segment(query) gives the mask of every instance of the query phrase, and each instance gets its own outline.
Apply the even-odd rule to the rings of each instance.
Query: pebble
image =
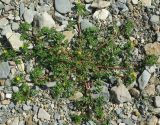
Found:
[[[159,108],[160,106],[160,96],[155,96],[154,101],[155,107]]]
[[[81,100],[79,99],[83,97],[83,94],[81,92],[77,91],[76,91],[73,96],[69,97],[70,100]]]
[[[0,92],[0,100],[4,100],[5,98],[5,94],[2,92]]]
[[[156,91],[159,95],[160,93],[160,85],[157,85],[156,87]]]
[[[1,34],[2,35],[6,35],[6,33],[10,32],[11,33],[12,32],[11,27],[11,25],[5,25],[7,26],[3,27]]]
[[[19,12],[20,16],[19,14],[20,17],[21,19],[25,11],[25,6],[23,2],[20,2],[19,8]]]
[[[22,36],[18,33],[11,32],[13,33],[9,32],[7,32],[6,35],[6,37],[8,41],[11,45],[13,49],[17,51],[18,49],[19,51],[19,48],[23,46],[23,41],[20,40],[20,36]]]
[[[157,37],[156,40],[158,42],[160,42],[160,32],[157,32],[156,37]]]
[[[7,78],[9,75],[10,71],[10,67],[8,62],[1,62],[0,65],[0,79],[7,79]]]
[[[10,22],[5,18],[1,18],[0,21],[0,29],[4,28],[4,26],[5,26]]]
[[[34,18],[35,24],[37,26],[41,28],[46,27],[50,28],[55,27],[55,23],[51,15],[50,15],[46,12],[45,12],[41,14],[36,14]]]
[[[63,34],[65,37],[63,41],[63,42],[66,41],[69,43],[70,43],[75,34],[71,31],[64,31]]]
[[[11,99],[12,98],[12,94],[8,93],[5,95],[7,99]]]
[[[153,43],[149,43],[144,46],[145,51],[147,55],[154,55],[159,56],[160,54],[160,43],[159,42],[155,42]]]
[[[150,7],[151,7],[151,0],[141,0],[143,6]]]
[[[9,4],[11,0],[0,0],[6,4]]]
[[[138,4],[138,0],[132,0],[133,5],[134,4]]]
[[[159,23],[160,19],[159,21],[160,16],[156,15],[152,15],[150,19],[151,22],[154,23]]]
[[[25,22],[29,23],[29,24],[33,22],[34,14],[35,16],[36,12],[30,9],[25,9],[23,16],[25,21]]]
[[[70,0],[55,0],[55,9],[59,12],[63,14],[67,14],[66,13],[71,11],[71,5]]]
[[[135,88],[131,88],[129,91],[131,95],[132,96],[136,98],[138,98],[140,95],[140,91]]]
[[[3,105],[9,105],[10,104],[10,100],[2,100],[1,103]]]
[[[131,101],[131,96],[128,90],[125,86],[124,84],[120,84],[120,85],[112,87],[111,90],[111,98],[112,98],[114,102],[119,103],[127,102]]]
[[[31,108],[32,107],[25,104],[23,106],[23,110],[26,111],[30,110]]]
[[[13,22],[11,26],[11,27],[13,31],[17,31],[19,28],[19,24],[15,22]]]
[[[50,116],[44,109],[40,108],[38,112],[38,118],[41,119],[50,120]]]
[[[147,125],[157,125],[158,121],[158,118],[155,116],[150,117],[152,118],[148,118]]]
[[[94,15],[93,13],[93,18],[97,20],[106,20],[110,13],[108,10],[104,9],[100,10],[95,11]]]
[[[105,8],[111,5],[112,4],[108,1],[102,1],[104,0],[100,1],[94,1],[91,5],[91,7],[100,9]]]
[[[151,74],[146,70],[145,69],[139,78],[138,77],[139,88],[142,90],[146,87],[148,83],[151,76]]]
[[[19,118],[18,117],[14,118],[14,119],[11,123],[10,125],[19,125]]]
[[[1,2],[0,4],[0,10],[5,8],[4,7],[4,6]]]
[[[86,3],[90,3],[94,1],[92,0],[85,0]]]
[[[95,26],[91,23],[90,23],[88,19],[84,19],[80,22],[81,28],[82,30],[86,30],[87,28],[91,28]]]

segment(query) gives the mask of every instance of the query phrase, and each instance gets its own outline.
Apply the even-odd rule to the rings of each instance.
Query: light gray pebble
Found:
[[[19,24],[15,22],[13,22],[12,25],[12,30],[14,30],[15,31],[19,29]]]
[[[155,107],[160,107],[160,96],[155,96],[154,101]]]
[[[82,30],[86,30],[85,29],[94,27],[95,26],[91,23],[90,23],[88,19],[84,19],[80,22],[81,28]]]
[[[34,22],[33,21],[34,16],[36,13],[36,12],[29,9],[25,9],[23,16],[25,21],[25,22],[30,23]]]
[[[4,6],[1,2],[0,4],[0,10],[5,8],[4,7]]]
[[[150,19],[151,22],[154,23],[159,23],[159,19],[160,17],[157,15],[152,15]]]
[[[12,101],[9,105],[9,108],[12,109],[16,106],[15,105]]]
[[[23,2],[20,2],[19,8],[19,12],[20,16],[19,14],[20,17],[21,19],[25,11],[25,6]]]
[[[31,108],[32,107],[25,104],[23,106],[23,110],[26,111],[30,110]]]
[[[20,89],[16,86],[13,86],[12,88],[13,92],[18,92],[19,90]]]
[[[158,33],[156,35],[157,39],[156,41],[160,42],[160,32],[156,32]]]
[[[12,32],[11,25],[6,25],[3,29],[1,33],[1,35],[6,35],[6,33],[11,32]]]
[[[63,14],[64,14],[71,11],[71,5],[70,0],[55,0],[55,7],[57,11]]]
[[[9,75],[10,71],[10,67],[8,62],[4,62],[0,63],[0,79],[6,79]]]

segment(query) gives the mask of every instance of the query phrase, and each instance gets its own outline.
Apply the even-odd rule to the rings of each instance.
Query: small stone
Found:
[[[150,7],[151,5],[151,0],[141,0],[143,6]]]
[[[4,6],[1,2],[0,4],[0,10],[5,8],[4,7]]]
[[[144,46],[146,54],[149,55],[153,55],[160,56],[160,43],[156,42],[152,43],[149,43]]]
[[[15,33],[11,32],[13,33],[9,32],[7,34],[6,32],[6,37],[9,42],[14,50],[19,50],[19,48],[23,46],[23,41],[20,40],[20,36],[22,36],[18,33]]]
[[[73,96],[69,97],[70,100],[78,100],[83,97],[83,94],[81,92],[77,91],[76,91]]]
[[[1,34],[2,35],[6,35],[6,33],[11,32],[12,32],[11,27],[11,25],[5,25],[7,26],[3,27]]]
[[[90,23],[88,19],[85,19],[80,22],[81,26],[82,31],[83,30],[87,30],[85,29],[95,27],[92,23]]]
[[[58,84],[55,82],[50,82],[45,85],[50,88],[56,86]]]
[[[0,92],[0,99],[1,101],[5,99],[5,94],[2,92]]]
[[[139,88],[142,90],[146,87],[148,83],[151,76],[151,74],[146,70],[145,69],[139,78],[138,77]]]
[[[12,94],[8,93],[7,92],[6,97],[7,99],[11,99],[12,98]]]
[[[14,22],[13,21],[11,28],[12,26],[12,30],[17,31],[19,28],[19,24]]]
[[[23,110],[26,111],[30,110],[31,108],[31,107],[25,104],[23,106]]]
[[[4,26],[5,26],[10,22],[5,18],[1,18],[0,21],[0,29],[4,28]]]
[[[160,96],[155,96],[154,102],[155,106],[155,107],[159,108],[157,107],[160,107]]]
[[[19,125],[19,118],[17,116],[16,119],[15,117],[10,125]]]
[[[40,108],[38,112],[38,118],[41,119],[50,120],[50,116],[44,109]]]
[[[85,0],[86,3],[90,3],[94,1],[92,0]]]
[[[29,24],[33,22],[34,14],[35,16],[36,12],[32,10],[28,9],[25,9],[23,16],[25,21],[25,22],[29,23]]]
[[[116,8],[118,8],[118,10],[122,13],[127,12],[129,10],[126,4],[121,2],[116,2],[115,6],[116,4]]]
[[[93,13],[93,18],[99,20],[106,20],[110,13],[108,10],[104,9],[100,10],[95,11],[94,15]]]
[[[132,96],[136,98],[138,98],[140,95],[139,89],[138,91],[136,88],[131,88],[129,91],[131,95]]]
[[[57,11],[63,14],[64,14],[71,11],[71,5],[70,0],[55,0],[55,7]]]
[[[24,72],[25,66],[22,59],[20,59],[18,65],[17,63],[17,68],[18,68],[20,72]]]
[[[2,100],[1,103],[2,105],[6,105],[10,104],[10,100]]]
[[[160,20],[159,19],[160,17],[157,15],[152,15],[150,19],[151,22],[154,23],[159,23]]]
[[[132,0],[133,5],[134,4],[138,4],[138,0]]]
[[[65,37],[63,41],[67,40],[67,41],[69,44],[71,40],[74,36],[74,33],[71,31],[64,31],[63,34]]]
[[[5,80],[0,80],[0,86],[4,86],[5,82]]]
[[[157,39],[157,40],[155,41],[160,42],[160,31],[159,33],[158,31],[156,35]]]
[[[153,84],[148,86],[147,86],[144,91],[148,96],[153,96],[155,93],[155,85]]]
[[[41,28],[46,27],[50,28],[55,27],[55,23],[52,17],[51,18],[51,14],[50,16],[47,12],[45,12],[41,14],[36,14],[34,18],[35,25]]]
[[[128,90],[125,86],[124,84],[120,84],[120,85],[112,87],[111,90],[111,95],[114,102],[119,103],[127,102],[131,101],[131,96]]]
[[[158,121],[158,118],[156,116],[152,116],[152,117],[148,119],[147,124],[148,125],[157,125]]]
[[[19,12],[20,16],[19,14],[20,17],[21,19],[25,11],[25,7],[23,2],[20,2],[19,8]]]
[[[111,5],[112,4],[108,1],[94,1],[91,5],[91,7],[95,8],[99,8],[100,9],[105,8]]]
[[[11,0],[0,0],[6,4],[9,4]]]
[[[156,90],[159,95],[160,93],[160,85],[157,85]]]
[[[7,79],[7,78],[9,75],[10,71],[10,67],[8,62],[1,62],[0,65],[0,79]]]
[[[25,125],[25,121],[19,121],[19,125]],[[28,123],[27,125],[29,125]]]
[[[9,14],[8,19],[10,20],[14,20],[14,15],[13,14]]]

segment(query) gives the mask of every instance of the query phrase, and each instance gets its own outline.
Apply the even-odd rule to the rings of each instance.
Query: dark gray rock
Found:
[[[1,63],[0,64],[0,79],[7,79],[7,78],[9,75],[10,71],[10,67],[8,62],[3,62]]]
[[[71,5],[70,0],[55,0],[55,7],[57,11],[63,14],[64,14],[71,11]]]

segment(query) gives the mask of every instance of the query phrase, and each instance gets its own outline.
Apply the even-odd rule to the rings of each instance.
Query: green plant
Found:
[[[12,80],[12,85],[19,85],[23,83],[25,83],[24,75],[23,74],[19,74],[15,76]]]
[[[76,3],[76,8],[78,15],[85,15],[86,13],[85,4],[83,4],[83,3],[79,1],[79,2]]]
[[[147,55],[144,60],[144,64],[147,66],[151,66],[157,63],[158,57],[154,55]]]
[[[13,95],[13,99],[16,103],[17,102],[21,103],[27,100],[30,96],[31,91],[29,86],[25,83],[23,83],[20,87],[18,92],[14,93]]]
[[[82,116],[80,115],[71,115],[71,117],[72,121],[76,123],[76,124],[80,124],[82,120]]]
[[[132,21],[128,19],[125,24],[124,27],[124,34],[127,38],[128,37],[132,34],[134,28],[134,24],[133,21]]]

